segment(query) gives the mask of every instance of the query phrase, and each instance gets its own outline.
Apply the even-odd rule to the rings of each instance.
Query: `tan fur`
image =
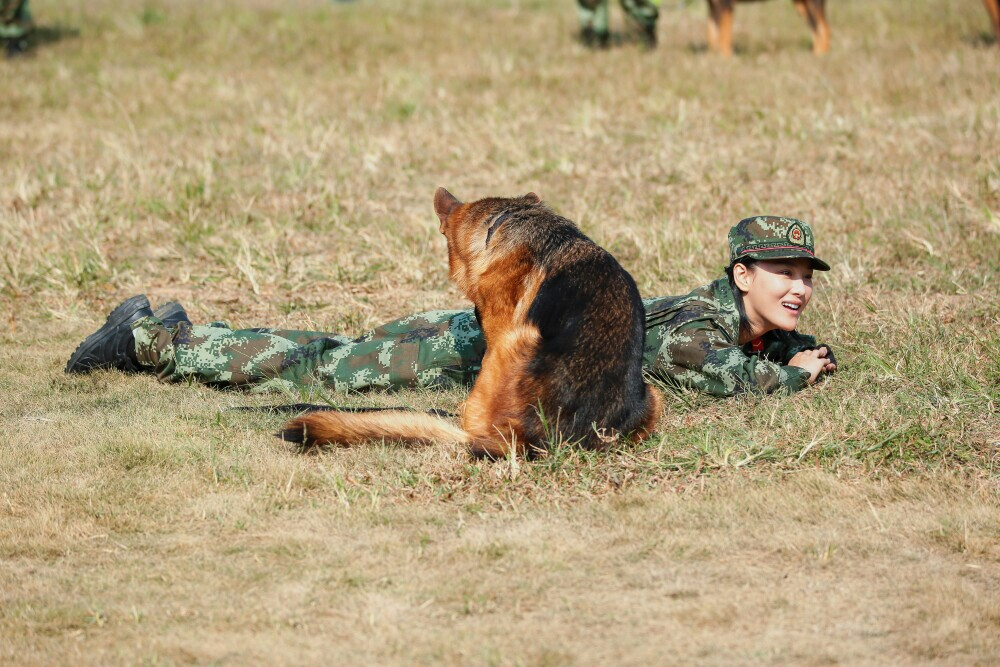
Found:
[[[367,413],[357,413],[333,411],[312,412],[290,421],[285,425],[286,430],[302,429],[305,437],[309,442],[322,442],[348,446],[360,444],[367,441],[383,439],[390,440],[405,439],[413,444],[427,444],[433,442],[448,442],[467,443],[469,438],[465,432],[441,419],[422,413],[388,411]]]
[[[640,430],[635,434],[634,439],[638,441],[644,440],[653,434],[657,422],[663,411],[663,402],[662,393],[657,389],[651,385],[647,385],[647,389],[653,400],[653,406],[648,412]]]
[[[495,344],[488,346],[480,374],[465,404],[462,425],[471,437],[471,449],[474,454],[498,457],[507,455],[512,447],[518,454],[525,454],[527,443],[519,422],[522,409],[533,402],[539,391],[525,376],[526,366],[534,356],[540,336],[536,328],[528,324],[497,334]]]

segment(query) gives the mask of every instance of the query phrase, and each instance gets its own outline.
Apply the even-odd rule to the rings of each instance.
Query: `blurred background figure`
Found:
[[[609,17],[609,0],[577,0],[581,32],[581,39],[586,46],[593,48],[607,48],[610,40]],[[661,0],[620,0],[623,10],[635,24],[643,44],[648,48],[654,48],[656,44],[656,26]]]
[[[990,17],[997,46],[1000,46],[1000,0],[983,0]]]
[[[28,46],[27,38],[33,28],[33,23],[29,8],[28,0],[0,0],[0,39],[3,43],[5,54],[10,57],[26,53]]]

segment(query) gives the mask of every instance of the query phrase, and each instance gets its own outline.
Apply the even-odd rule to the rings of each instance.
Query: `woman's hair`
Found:
[[[736,286],[735,282],[733,269],[736,264],[742,264],[748,269],[752,269],[758,260],[749,258],[736,261],[727,268],[726,272],[734,297],[735,304],[739,315],[739,332],[740,336],[749,336],[752,331],[750,323],[746,315],[743,299],[743,295],[740,289]]]

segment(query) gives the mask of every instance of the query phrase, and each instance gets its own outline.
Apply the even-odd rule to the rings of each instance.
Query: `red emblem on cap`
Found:
[[[804,246],[806,243],[806,235],[805,231],[800,223],[795,222],[788,228],[786,237],[788,242],[796,246]]]

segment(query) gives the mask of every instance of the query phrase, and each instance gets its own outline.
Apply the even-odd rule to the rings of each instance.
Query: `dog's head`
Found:
[[[440,230],[447,240],[450,276],[459,288],[475,302],[473,293],[480,277],[488,266],[496,248],[497,235],[501,233],[505,221],[516,213],[526,208],[540,203],[540,199],[534,192],[515,198],[487,198],[467,203],[461,202],[443,187],[438,187],[434,197],[434,207],[440,221]]]

